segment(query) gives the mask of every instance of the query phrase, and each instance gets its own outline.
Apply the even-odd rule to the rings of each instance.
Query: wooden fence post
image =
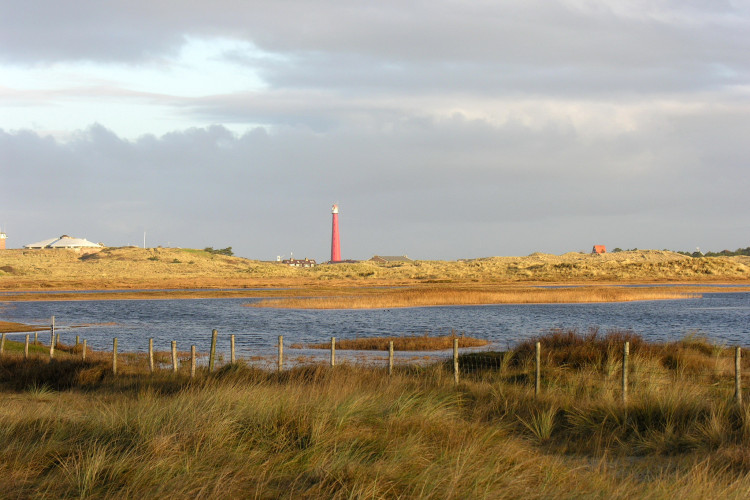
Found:
[[[336,338],[335,337],[331,337],[331,352],[330,363],[332,367],[335,366],[335,342]]]
[[[50,346],[51,349],[50,354],[50,358],[53,358],[54,354],[54,348],[56,345],[55,338],[55,316],[51,316],[50,331],[51,335]]]
[[[149,369],[152,374],[154,373],[154,359],[153,342],[153,338],[149,338],[148,347]]]
[[[278,372],[282,371],[283,365],[283,336],[279,335],[281,336],[278,336]]]
[[[78,346],[80,342],[80,337],[81,336],[77,335],[75,337],[75,347],[79,347]]]
[[[453,357],[454,379],[454,383],[457,384],[459,383],[459,372],[458,349],[458,338],[453,338]]]
[[[113,375],[117,375],[117,352],[118,340],[115,336],[115,338],[113,338],[113,344],[112,365],[113,363],[112,369]]]
[[[29,358],[29,350],[30,336],[28,333],[25,337],[24,352],[24,358],[27,359]]]
[[[178,365],[177,352],[176,341],[171,341],[171,345],[172,363],[173,371],[175,374],[178,370]]]
[[[540,342],[536,342],[535,347],[535,396],[538,396],[540,394],[541,384],[541,346]]]
[[[741,376],[741,347],[737,346],[735,350],[735,399],[738,404],[742,404]]]
[[[55,336],[55,346],[57,347],[59,345],[60,341],[60,335],[58,332]]]
[[[4,354],[4,349],[6,338],[6,333],[2,333],[1,337],[0,338],[0,356],[3,356]]]
[[[626,341],[623,346],[622,363],[622,403],[626,404],[627,400],[628,380],[628,369],[629,347],[629,343],[630,342]]]
[[[191,363],[190,374],[191,378],[195,378],[196,366],[196,350],[195,345],[191,345]]]
[[[34,334],[34,345],[37,345],[38,343],[38,332],[35,331]]]
[[[82,356],[82,360],[84,360],[85,362],[86,356],[87,345],[87,341],[85,338],[83,341]]]
[[[235,341],[235,335],[233,334],[231,335],[230,336],[230,360],[231,364],[235,364],[236,360]]]
[[[216,329],[212,329],[212,334],[209,359],[209,372],[212,372],[214,368],[216,347],[218,331]]]
[[[394,345],[393,341],[389,341],[389,360],[388,375],[392,375],[393,371],[394,351]]]

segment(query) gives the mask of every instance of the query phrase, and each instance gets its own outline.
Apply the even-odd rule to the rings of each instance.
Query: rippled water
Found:
[[[516,342],[556,327],[573,328],[630,329],[650,340],[673,340],[694,332],[725,344],[748,345],[750,337],[750,293],[746,292],[710,293],[699,299],[590,304],[555,304],[464,306],[366,310],[280,310],[243,307],[250,299],[126,300],[41,301],[27,302],[0,302],[0,320],[47,324],[53,314],[64,342],[69,343],[77,333],[94,349],[110,349],[112,338],[117,336],[122,351],[144,351],[147,347],[147,338],[154,337],[157,349],[167,349],[171,340],[176,340],[181,350],[192,344],[206,350],[213,327],[219,330],[221,345],[228,344],[227,335],[236,334],[238,354],[245,355],[274,353],[277,335],[284,335],[286,344],[324,341],[332,336],[339,338],[449,333],[453,330],[492,341],[491,348],[504,348]],[[48,340],[43,331],[40,338]],[[78,328],[74,325],[91,325]]]

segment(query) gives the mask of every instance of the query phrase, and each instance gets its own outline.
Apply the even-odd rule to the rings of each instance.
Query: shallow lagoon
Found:
[[[746,292],[710,293],[699,299],[615,303],[569,304],[494,305],[364,310],[285,310],[243,307],[253,299],[113,300],[0,302],[0,320],[47,324],[53,314],[63,342],[70,343],[76,334],[86,339],[93,349],[110,349],[112,338],[118,337],[121,351],[144,351],[149,337],[154,337],[157,349],[168,349],[170,340],[176,340],[181,351],[193,343],[203,350],[207,349],[212,328],[220,331],[220,349],[228,350],[228,334],[235,334],[239,356],[272,355],[275,351],[277,335],[285,335],[285,345],[324,341],[333,336],[344,338],[425,334],[448,334],[453,331],[491,340],[491,349],[503,349],[521,340],[557,327],[586,329],[597,326],[603,331],[611,329],[628,329],[656,341],[676,340],[693,332],[728,345],[750,345],[750,293]],[[10,334],[10,338],[22,338],[23,334]],[[41,332],[39,337],[47,341],[47,334]]]

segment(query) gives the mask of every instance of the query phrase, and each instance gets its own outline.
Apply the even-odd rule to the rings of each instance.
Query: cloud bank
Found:
[[[744,2],[482,2],[467,4],[449,1],[420,3],[278,2],[252,6],[230,2],[97,2],[92,0],[57,6],[39,2],[4,2],[0,19],[0,69],[8,76],[0,85],[0,173],[4,193],[0,221],[16,246],[65,232],[114,245],[140,243],[145,230],[152,245],[233,247],[243,256],[268,259],[290,254],[324,259],[328,253],[331,202],[340,202],[343,257],[406,253],[417,258],[451,258],[587,250],[596,242],[626,248],[720,249],[747,246],[746,171],[750,125],[749,80],[750,10]]]

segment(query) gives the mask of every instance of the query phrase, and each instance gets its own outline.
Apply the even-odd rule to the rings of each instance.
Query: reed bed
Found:
[[[750,409],[734,403],[724,380],[731,372],[730,350],[693,336],[670,344],[650,344],[628,332],[599,333],[558,330],[496,356],[497,363],[478,364],[455,386],[449,369],[439,363],[426,366],[400,366],[390,377],[385,370],[363,366],[305,366],[279,372],[257,370],[239,362],[209,373],[202,367],[196,379],[162,370],[150,375],[140,364],[115,377],[104,359],[23,360],[13,355],[0,360],[0,498],[60,497],[65,498],[157,497],[190,498],[590,498],[745,498],[750,484]],[[610,385],[618,375],[613,363],[624,338],[633,344],[633,398],[623,405]],[[527,378],[533,341],[545,344],[543,391],[535,397]],[[460,357],[466,367],[479,354]],[[707,371],[719,378],[709,383],[703,378]]]
[[[451,335],[435,336],[422,335],[418,336],[390,337],[377,337],[350,339],[341,339],[336,341],[336,349],[343,350],[359,350],[388,351],[391,341],[395,351],[430,351],[445,350],[453,348],[454,340],[458,340],[459,348],[486,346],[490,343],[486,340],[454,334]],[[328,343],[300,344],[293,344],[291,348],[330,349],[332,344]]]
[[[43,326],[39,325],[29,325],[21,323],[14,322],[0,321],[0,333],[7,333],[30,332],[48,330],[49,326],[47,325]]]
[[[628,288],[605,286],[596,286],[561,288],[546,288],[518,287],[498,289],[479,289],[441,286],[425,288],[400,288],[386,289],[373,293],[311,298],[284,298],[266,299],[246,305],[253,307],[287,308],[302,309],[371,309],[460,305],[554,303],[582,303],[697,298],[702,295],[690,292],[653,287],[649,288]]]

